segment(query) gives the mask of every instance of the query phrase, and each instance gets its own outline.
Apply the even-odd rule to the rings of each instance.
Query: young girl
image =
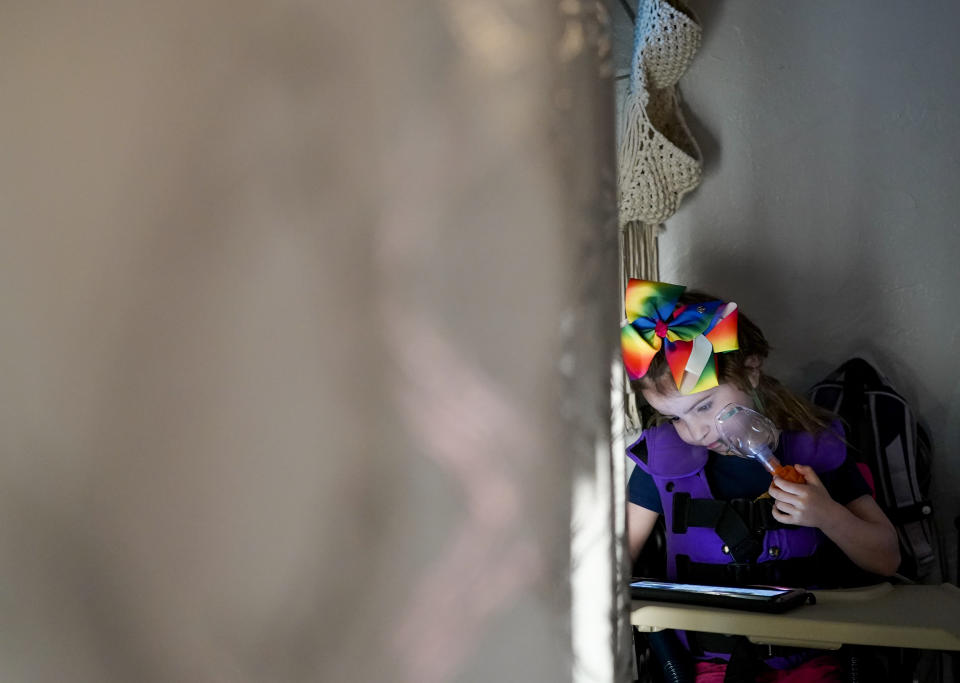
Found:
[[[871,495],[870,489],[846,452],[840,425],[827,413],[786,389],[762,370],[770,346],[759,329],[732,304],[663,283],[630,280],[626,296],[627,320],[622,330],[624,362],[638,392],[663,419],[663,424],[646,430],[627,452],[638,465],[630,479],[627,523],[631,556],[636,559],[662,514],[666,524],[667,578],[675,581],[720,585],[770,584],[818,587],[872,583],[895,572],[900,560],[896,532]],[[758,461],[738,457],[717,433],[716,414],[732,402],[765,414],[780,432],[775,454],[781,463],[793,465],[806,481],[800,484],[771,476]],[[737,643],[716,635],[680,634],[698,661],[698,680],[722,680],[724,666]],[[779,680],[789,669],[810,669],[810,680],[833,680],[839,669],[816,652],[791,650],[762,658],[771,670],[757,680]],[[788,680],[804,680],[799,670]]]

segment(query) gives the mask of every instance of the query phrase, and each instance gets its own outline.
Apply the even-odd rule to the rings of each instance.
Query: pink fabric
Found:
[[[873,498],[876,498],[876,488],[872,474],[868,466],[864,463],[858,462],[856,464],[860,472],[869,486],[871,490]]]
[[[769,670],[762,673],[756,679],[758,683],[842,683],[845,679],[844,672],[835,656],[829,655],[824,655],[808,661],[793,669],[779,671],[775,670]],[[696,683],[723,683],[726,667],[726,663],[696,662]]]
[[[726,664],[713,663],[709,662],[696,662],[696,683],[722,683],[725,675]]]

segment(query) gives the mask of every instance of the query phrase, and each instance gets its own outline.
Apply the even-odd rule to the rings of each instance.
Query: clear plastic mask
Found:
[[[781,465],[773,454],[777,446],[779,437],[778,431],[770,419],[756,411],[741,405],[731,403],[724,407],[717,415],[715,419],[719,435],[725,444],[737,455],[758,460],[771,474]]]

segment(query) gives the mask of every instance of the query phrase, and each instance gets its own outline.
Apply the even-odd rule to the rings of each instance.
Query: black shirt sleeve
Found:
[[[820,479],[834,500],[843,506],[864,495],[872,495],[872,491],[860,471],[858,464],[848,455],[842,464],[835,469],[827,472],[817,473]]]
[[[662,513],[662,507],[658,490],[651,476],[637,465],[634,470],[629,479],[628,486],[628,498],[630,502],[655,512]]]

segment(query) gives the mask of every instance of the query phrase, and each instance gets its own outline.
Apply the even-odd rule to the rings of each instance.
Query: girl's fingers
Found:
[[[773,517],[778,521],[782,523],[790,523],[793,521],[793,517],[791,513],[780,509],[775,505],[772,511]]]
[[[820,480],[815,471],[812,467],[805,465],[794,465],[795,469],[803,475],[807,484],[821,484]]]
[[[802,487],[807,485],[805,484],[799,484],[785,480],[785,479],[775,476],[773,479],[774,486],[792,494],[797,494],[802,492]]]
[[[791,515],[795,514],[797,510],[794,506],[784,502],[778,502],[774,507],[782,514],[787,515]]]

